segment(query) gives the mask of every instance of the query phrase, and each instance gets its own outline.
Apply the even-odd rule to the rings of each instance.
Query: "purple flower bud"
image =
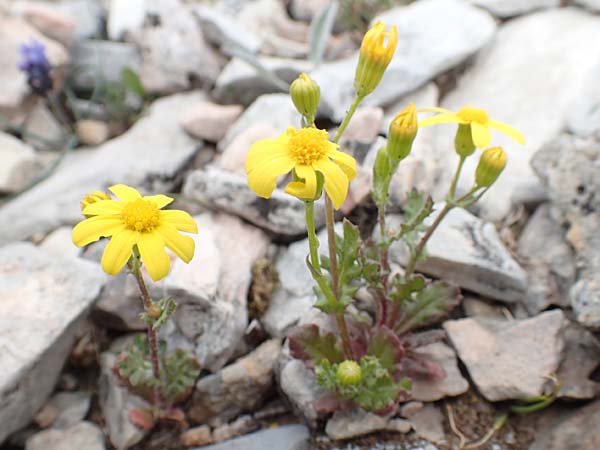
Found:
[[[35,93],[41,96],[45,96],[48,91],[52,89],[52,79],[50,75],[51,65],[46,56],[44,44],[32,38],[29,44],[22,44],[20,48],[21,59],[18,66],[20,70],[26,73],[29,86]]]

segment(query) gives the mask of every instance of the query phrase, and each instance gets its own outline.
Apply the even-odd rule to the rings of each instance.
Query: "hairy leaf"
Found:
[[[173,403],[177,403],[186,399],[191,393],[198,377],[200,373],[200,366],[194,357],[183,349],[178,349],[165,358],[163,366],[165,381],[165,395],[168,400]]]
[[[339,363],[344,359],[342,350],[336,336],[332,333],[326,333],[322,334],[317,325],[311,324],[298,327],[292,331],[289,337],[289,343],[290,353],[292,357],[305,361],[311,361],[317,364],[324,360],[333,363]]]
[[[309,59],[316,67],[322,62],[327,43],[332,33],[333,27],[338,10],[338,2],[334,0],[321,9],[315,16],[311,23],[309,33]]]
[[[412,378],[418,378],[434,380],[441,380],[445,378],[446,374],[444,370],[439,363],[433,360],[427,355],[410,351],[406,355],[402,362],[402,373]]]
[[[376,357],[383,368],[384,368],[393,374],[396,365],[400,363],[405,352],[402,343],[396,334],[392,330],[385,326],[381,326],[376,328],[370,339],[367,354]]]

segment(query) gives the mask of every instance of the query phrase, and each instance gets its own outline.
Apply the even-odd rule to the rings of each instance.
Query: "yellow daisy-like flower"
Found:
[[[380,81],[396,50],[398,39],[398,35],[396,26],[392,26],[389,31],[386,31],[386,25],[378,20],[373,27],[367,31],[363,39],[359,52],[359,60],[355,75],[354,85],[356,90],[359,95],[364,96],[369,94],[376,88]]]
[[[106,199],[98,200],[84,206],[82,213],[89,218],[76,225],[73,230],[72,237],[74,244],[81,247],[96,241],[103,237],[111,237],[103,254],[101,262],[104,271],[115,276],[125,265],[131,256],[133,247],[137,246],[142,260],[151,277],[155,281],[160,280],[168,274],[170,269],[170,259],[165,249],[165,245],[188,264],[194,255],[195,243],[191,237],[180,234],[179,231],[197,233],[197,224],[188,213],[178,210],[161,210],[174,200],[166,195],[141,196],[139,192],[133,188],[122,184],[117,184],[108,189],[120,199],[118,200]]]
[[[473,142],[477,148],[484,148],[489,146],[491,142],[491,128],[498,130],[523,145],[525,142],[524,136],[518,130],[507,124],[489,118],[487,111],[469,106],[468,105],[463,107],[456,113],[443,108],[426,108],[419,110],[423,112],[438,112],[438,115],[425,119],[419,123],[419,127],[423,127],[435,124],[450,123],[465,124],[470,125]]]
[[[286,192],[303,200],[314,200],[320,195],[318,191],[317,172],[323,175],[325,190],[337,210],[345,200],[348,190],[349,181],[356,176],[356,161],[351,156],[337,150],[338,145],[329,141],[327,131],[314,128],[307,128],[297,129],[290,127],[277,138],[258,141],[252,145],[247,155],[245,163],[249,187],[260,197],[269,198],[275,188],[277,177],[294,170],[297,180],[289,183],[286,188]]]

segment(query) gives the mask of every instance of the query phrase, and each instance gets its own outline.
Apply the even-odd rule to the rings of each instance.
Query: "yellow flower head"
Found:
[[[362,96],[367,95],[373,91],[379,83],[395,52],[398,40],[397,28],[393,25],[387,33],[386,30],[386,25],[378,20],[375,25],[365,34],[359,52],[359,61],[356,71],[354,85],[358,94]]]
[[[481,187],[489,187],[495,182],[505,167],[507,162],[507,155],[501,147],[493,147],[485,150],[482,154],[476,170],[475,177],[476,184]]]
[[[95,191],[91,193],[86,195],[85,196],[81,201],[81,207],[82,211],[89,205],[96,202],[103,200],[109,200],[111,199],[110,195],[104,192],[100,191]]]
[[[491,135],[490,128],[498,130],[523,145],[525,142],[523,135],[517,130],[509,125],[489,118],[487,111],[469,106],[468,105],[463,107],[456,113],[443,108],[426,108],[419,111],[426,112],[437,112],[441,114],[428,118],[419,123],[419,127],[423,127],[435,124],[448,123],[466,124],[470,125],[473,143],[479,148],[484,148],[489,146],[491,142]]]
[[[337,150],[338,146],[328,140],[327,131],[314,128],[307,128],[297,129],[290,127],[276,139],[268,139],[259,141],[252,145],[247,155],[245,163],[249,187],[260,197],[269,198],[275,188],[277,177],[289,172],[293,169],[297,180],[289,183],[286,188],[286,192],[303,200],[314,200],[320,195],[318,191],[317,172],[323,176],[325,191],[332,200],[335,207],[339,208],[346,198],[349,181],[356,176],[356,161],[350,156]]]
[[[389,126],[387,147],[389,154],[395,161],[399,161],[407,157],[411,150],[413,142],[418,132],[418,126],[416,114],[416,107],[411,101],[406,109],[400,112],[392,121]]]
[[[174,200],[164,195],[142,196],[134,188],[121,184],[110,186],[109,190],[120,200],[104,199],[96,201],[85,206],[82,213],[89,218],[74,226],[72,238],[75,245],[81,247],[96,241],[102,237],[111,237],[103,254],[101,262],[104,271],[115,276],[125,265],[131,256],[133,247],[137,246],[142,260],[153,280],[157,281],[167,275],[170,269],[170,259],[165,250],[166,246],[188,264],[194,255],[195,243],[191,237],[180,234],[179,231],[198,233],[197,225],[188,213],[178,210],[161,210]]]

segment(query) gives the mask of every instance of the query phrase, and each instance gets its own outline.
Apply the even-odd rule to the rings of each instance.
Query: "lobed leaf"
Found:
[[[344,360],[343,353],[337,338],[333,333],[326,333],[322,334],[317,325],[312,324],[295,328],[289,336],[289,343],[290,353],[293,358],[299,359],[305,361],[311,361],[317,364],[324,360],[333,363],[338,363]]]

